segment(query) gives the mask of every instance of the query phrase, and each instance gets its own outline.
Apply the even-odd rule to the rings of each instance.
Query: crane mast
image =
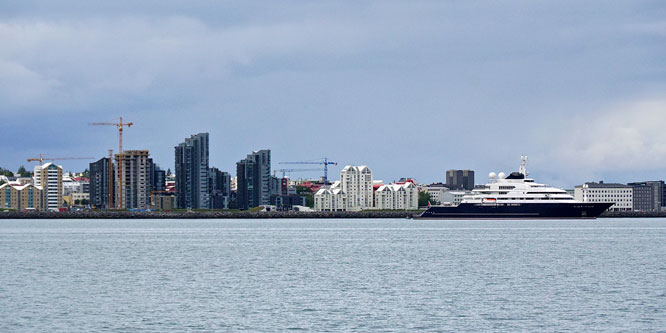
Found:
[[[88,125],[99,126],[117,126],[119,135],[118,166],[118,191],[117,195],[118,199],[117,204],[116,203],[117,208],[123,208],[123,176],[122,172],[123,164],[123,146],[122,142],[123,126],[130,127],[134,124],[131,122],[124,123],[122,117],[120,117],[120,121],[118,123],[108,122],[99,122],[91,123]]]

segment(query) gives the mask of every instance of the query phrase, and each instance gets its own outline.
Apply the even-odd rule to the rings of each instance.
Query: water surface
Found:
[[[434,221],[391,220],[0,220],[0,331],[120,331],[229,330],[278,331],[293,329],[320,331],[417,331],[657,331],[666,329],[666,219],[602,219],[591,221]]]

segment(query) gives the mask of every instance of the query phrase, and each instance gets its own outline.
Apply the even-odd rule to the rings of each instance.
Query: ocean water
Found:
[[[431,221],[393,220],[0,220],[0,331],[67,331],[276,331],[295,330],[324,331],[586,331],[666,331],[666,219],[603,219],[580,221]]]

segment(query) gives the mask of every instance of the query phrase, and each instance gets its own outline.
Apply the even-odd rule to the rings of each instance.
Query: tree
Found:
[[[24,166],[22,164],[19,168],[17,173],[18,173],[20,177],[29,177],[33,176],[33,173],[26,170]]]
[[[90,178],[90,173],[88,169],[86,168],[83,173],[83,177],[86,178]]]
[[[87,205],[89,204],[89,200],[87,199],[82,199],[81,202],[82,205]]]
[[[81,204],[81,200],[78,199],[74,201],[75,206],[76,205],[80,205]]]
[[[314,195],[312,192],[311,188],[310,188],[303,186],[296,186],[297,195],[298,194],[304,197],[305,197],[306,205],[307,206],[311,208],[315,207],[314,206]]]
[[[1,175],[9,177],[13,177],[14,175],[14,173],[9,170],[1,168],[0,169],[0,175]]]
[[[426,206],[429,204],[427,203],[431,201],[431,196],[428,192],[424,191],[418,193],[418,205],[421,206]]]
[[[1,180],[0,181],[0,185],[1,187],[4,183],[5,185],[5,181]]]

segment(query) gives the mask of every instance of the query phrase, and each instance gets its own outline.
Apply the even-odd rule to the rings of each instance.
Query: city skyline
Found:
[[[64,170],[79,171],[117,147],[117,130],[87,126],[89,122],[115,121],[121,116],[135,124],[124,132],[125,148],[149,150],[156,164],[173,171],[173,147],[183,138],[199,132],[210,132],[210,165],[234,174],[235,163],[250,151],[270,148],[273,162],[327,157],[340,163],[329,172],[336,176],[344,165],[369,165],[377,178],[387,182],[410,176],[424,183],[444,181],[447,169],[475,169],[477,183],[485,183],[488,172],[509,172],[517,170],[521,154],[531,157],[528,169],[537,181],[568,188],[590,181],[631,182],[666,178],[666,99],[664,59],[666,55],[666,6],[655,1],[503,3],[423,2],[421,7],[395,2],[372,3],[322,2],[316,4],[259,2],[253,5],[205,2],[189,6],[170,1],[140,4],[66,1],[45,3],[26,1],[0,4],[0,112],[6,120],[0,126],[6,143],[0,156],[0,167],[16,170],[22,164],[30,171],[34,165],[24,161],[40,154],[55,156],[95,156],[96,160],[62,161]]]

